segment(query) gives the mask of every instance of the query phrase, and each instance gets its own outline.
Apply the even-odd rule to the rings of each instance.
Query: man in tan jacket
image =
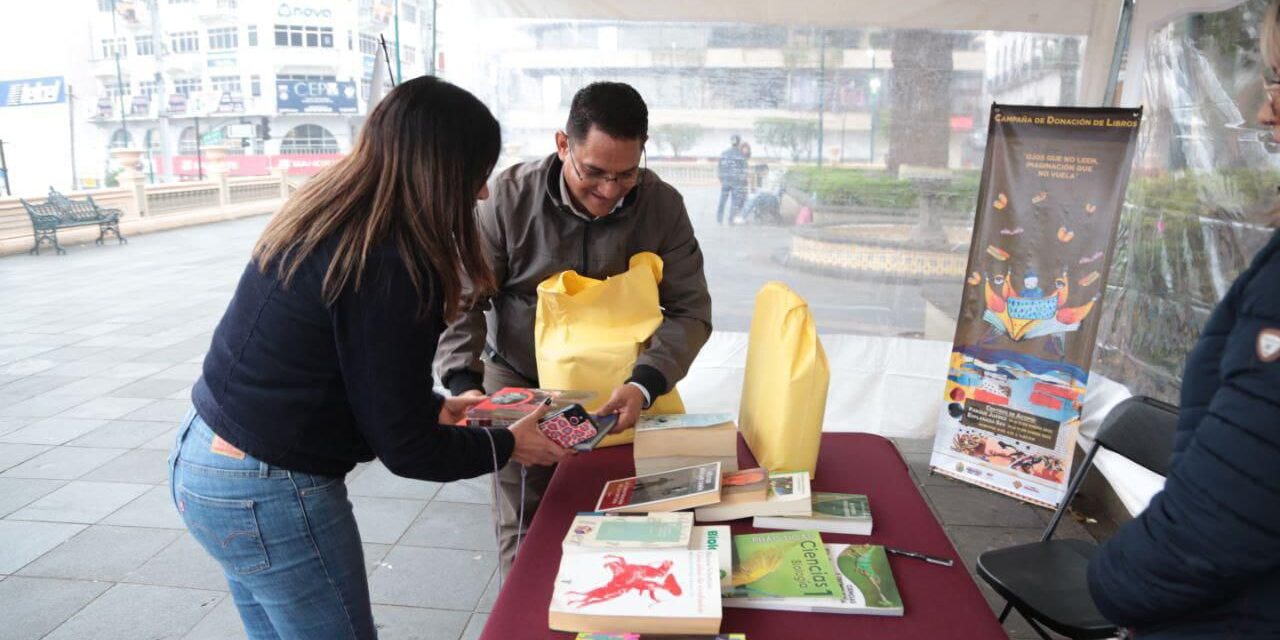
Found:
[[[556,152],[542,160],[513,165],[490,180],[490,198],[478,204],[477,221],[498,286],[495,294],[478,302],[452,323],[440,340],[436,366],[443,384],[456,396],[490,394],[504,387],[538,387],[534,340],[537,285],[551,275],[568,269],[599,280],[627,271],[631,255],[651,251],[663,259],[663,277],[658,289],[664,319],[638,358],[628,381],[614,390],[600,413],[618,413],[620,431],[633,427],[641,411],[681,380],[711,332],[711,303],[703,270],[703,258],[680,193],[642,166],[648,121],[647,107],[639,94],[627,84],[599,81],[580,90],[573,99],[566,129],[555,136]],[[514,559],[521,501],[521,468],[511,463],[498,474],[503,499],[494,507],[500,524],[502,561],[505,570]],[[524,526],[530,522],[554,468],[529,467],[523,496]]]

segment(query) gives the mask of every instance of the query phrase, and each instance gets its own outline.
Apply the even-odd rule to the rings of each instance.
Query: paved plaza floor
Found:
[[[243,634],[220,570],[186,532],[169,499],[165,461],[209,341],[265,217],[133,237],[128,245],[72,246],[66,254],[0,258],[0,639],[236,638]],[[497,593],[487,477],[445,485],[396,478],[377,462],[358,467],[347,480],[363,539],[376,620],[383,638],[477,638]],[[981,551],[1037,539],[1050,513],[991,493],[928,474],[928,441],[900,441],[913,473],[969,568]],[[737,246],[770,249],[779,230],[723,228],[714,233],[742,235]],[[1014,638],[1035,637],[1017,617],[1007,625]],[[1060,535],[1089,537],[1079,524],[1068,520]],[[734,271],[709,257],[709,275]],[[994,609],[1001,605],[984,585]]]

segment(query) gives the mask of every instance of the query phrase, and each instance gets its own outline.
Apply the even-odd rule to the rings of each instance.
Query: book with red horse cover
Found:
[[[549,610],[549,627],[554,630],[575,632],[692,633],[714,634],[718,632],[722,618],[718,554],[714,551],[704,550],[671,549],[666,550],[563,554]]]

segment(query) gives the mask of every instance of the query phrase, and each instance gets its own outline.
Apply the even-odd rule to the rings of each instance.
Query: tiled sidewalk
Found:
[[[220,318],[264,219],[258,218],[131,238],[130,245],[70,247],[68,255],[0,258],[0,534],[0,639],[17,638],[242,638],[243,633],[219,569],[196,545],[169,504],[165,459],[215,323]],[[383,638],[476,638],[497,594],[487,478],[446,485],[401,480],[376,463],[357,468],[348,481],[364,541],[376,618]],[[904,441],[898,444],[971,571],[974,556],[986,549],[1037,539],[1049,513],[927,473],[928,442]],[[1017,617],[1007,625],[1014,638],[1035,637]],[[1062,535],[1089,536],[1077,523],[1067,522]]]

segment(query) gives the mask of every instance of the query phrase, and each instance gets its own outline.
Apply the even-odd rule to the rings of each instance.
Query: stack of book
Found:
[[[787,531],[734,536],[734,568],[732,574],[732,589],[723,599],[724,607],[790,611],[901,616],[904,612],[902,600],[892,573],[884,547],[877,545],[824,544],[818,531]]]
[[[731,538],[728,526],[694,527],[692,514],[677,512],[630,516],[587,513],[577,515],[564,541],[562,558],[549,617],[551,629],[608,633],[717,633],[721,621],[720,595],[730,588]]]
[[[808,472],[780,473],[769,474],[766,482],[763,469],[755,469],[726,475],[723,482],[722,500],[718,503],[698,508],[695,513],[698,522],[713,522],[734,520],[747,517],[780,516],[807,517],[813,513],[810,498],[810,480]],[[742,474],[759,472],[758,487],[754,485],[735,485]],[[735,490],[748,488],[750,492],[735,493]]]
[[[719,462],[724,471],[737,471],[737,428],[730,414],[677,414],[642,416],[637,423],[633,450],[636,473],[640,475],[650,474],[672,469]]]
[[[595,392],[586,392],[508,387],[488,396],[485,400],[469,408],[466,413],[465,426],[498,427],[509,426],[521,418],[537,410],[546,398],[552,398],[552,407],[558,409],[575,403],[582,404],[588,402],[595,396]]]
[[[814,492],[811,500],[812,514],[808,516],[798,515],[756,515],[752,523],[756,528],[794,530],[816,530],[822,532],[855,535],[871,535],[873,523],[868,499],[865,495],[823,492]]]

